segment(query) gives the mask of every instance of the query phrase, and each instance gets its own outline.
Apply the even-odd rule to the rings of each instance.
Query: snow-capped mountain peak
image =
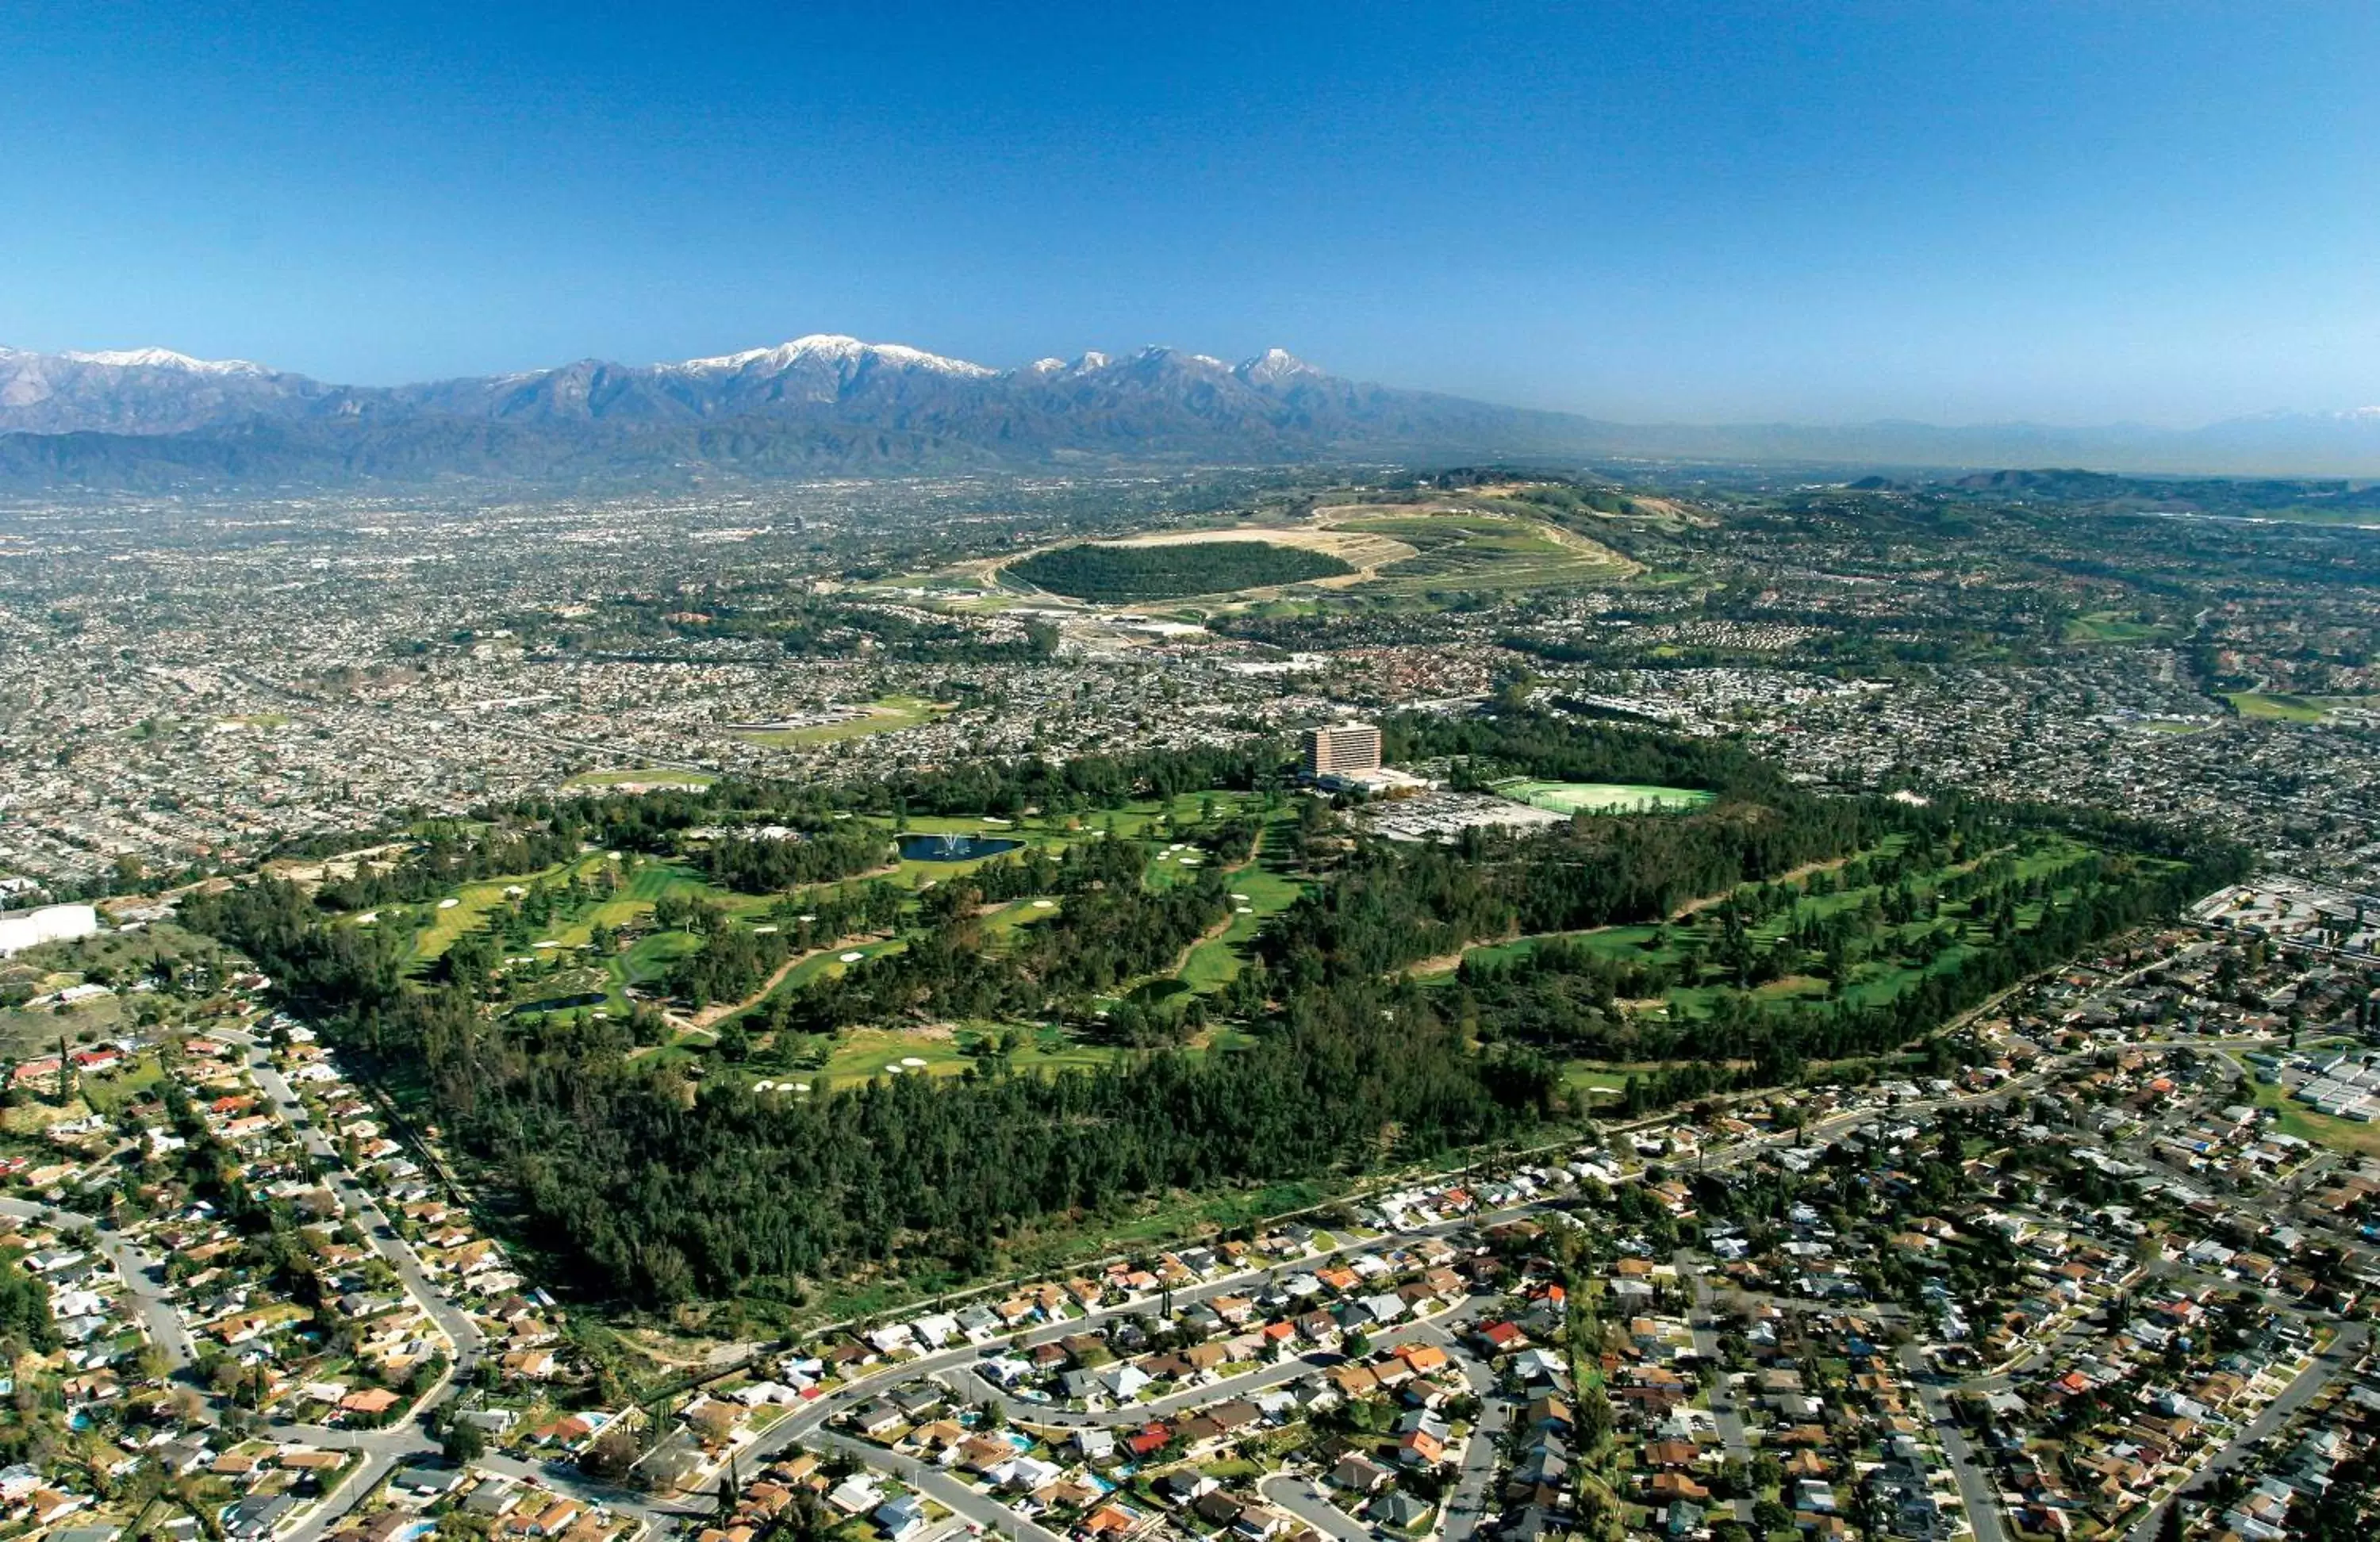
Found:
[[[263,366],[243,359],[209,360],[193,358],[170,349],[153,346],[125,350],[67,351],[56,356],[67,361],[111,368],[171,370],[195,374],[220,375],[269,373]]]
[[[1053,356],[1038,358],[1016,372],[1020,377],[1041,380],[1078,377],[1106,369],[1112,361],[1110,355],[1095,350],[1088,350],[1071,360]]]
[[[1208,355],[1187,352],[1169,345],[1150,345],[1139,349],[1131,361],[1140,367],[1158,367],[1184,368],[1202,372],[1228,372],[1229,367],[1222,360]]]
[[[1236,371],[1245,379],[1260,383],[1274,383],[1302,375],[1319,376],[1325,372],[1293,355],[1286,350],[1277,346],[1267,349],[1264,354],[1243,363]]]
[[[809,334],[772,347],[749,349],[730,355],[687,360],[663,368],[690,372],[713,373],[736,372],[759,368],[772,371],[806,362],[821,361],[854,366],[871,359],[883,364],[966,378],[987,378],[999,373],[988,367],[895,344],[872,344],[844,334]]]

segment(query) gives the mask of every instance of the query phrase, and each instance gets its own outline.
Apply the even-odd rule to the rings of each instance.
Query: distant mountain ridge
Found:
[[[2380,475],[2380,411],[2249,418],[2194,431],[1864,424],[1630,425],[1342,380],[1278,348],[1237,364],[1162,346],[1114,357],[1094,352],[1003,370],[903,346],[822,334],[721,356],[638,367],[589,358],[552,369],[384,387],[340,385],[242,360],[201,360],[161,348],[51,354],[0,348],[0,486],[17,491],[327,488],[487,480],[552,485],[684,484],[702,480],[1197,462],[1256,464],[1493,456],[1558,460],[1626,456],[1950,468],[2049,463],[2149,472]]]

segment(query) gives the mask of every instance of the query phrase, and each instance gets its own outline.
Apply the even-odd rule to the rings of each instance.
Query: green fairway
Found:
[[[698,898],[749,924],[774,924],[769,913],[787,900],[877,883],[908,892],[963,878],[1008,854],[958,862],[899,860],[871,873],[797,887],[782,894],[744,894],[711,884],[690,861],[594,852],[546,870],[462,883],[443,897],[453,904],[385,907],[380,924],[400,927],[411,909],[423,922],[411,940],[409,959],[418,968],[435,963],[462,937],[477,929],[502,933],[505,957],[535,957],[540,966],[510,971],[512,988],[518,1002],[600,990],[607,1010],[621,1016],[629,1011],[628,989],[658,990],[675,960],[698,949],[698,938],[679,930],[646,934],[601,959],[583,953],[598,925],[615,934],[632,934],[647,924],[657,902],[669,895]],[[1257,800],[1258,795],[1220,791],[1138,800],[1092,816],[917,816],[899,822],[907,833],[993,836],[1050,852],[1112,835],[1166,844],[1207,818],[1233,816]],[[595,884],[608,869],[625,871],[625,882],[594,902],[579,901],[526,933],[508,922],[516,891],[569,880]],[[847,951],[872,955],[905,946],[896,936],[827,949],[796,963],[776,987],[781,992],[843,971]],[[982,927],[996,939],[1056,917],[1062,903],[1056,895],[1039,895],[1007,902],[984,914]],[[1295,896],[1268,874],[1249,874],[1259,898],[1232,940],[1243,942],[1258,920]],[[1165,887],[1198,869],[1178,852],[1150,865],[1153,883]],[[1238,967],[1236,953],[1228,944],[1201,961],[1201,970],[1219,984]],[[1071,1062],[1080,1057],[1037,1049],[1013,1060],[1015,1064]],[[882,831],[890,845],[896,821],[878,816],[855,816],[858,822]],[[581,961],[589,977],[556,971],[555,960]]]
[[[589,941],[593,926],[599,923],[615,931],[637,923],[665,892],[697,892],[729,905],[731,908],[742,908],[746,902],[709,884],[690,868],[666,861],[648,860],[638,864],[624,888],[592,906],[577,919],[557,925],[543,936],[566,947],[576,947]],[[590,870],[590,866],[582,866],[581,872]]]
[[[2169,640],[2178,635],[2178,628],[2155,620],[2112,611],[2099,611],[2072,618],[2066,623],[2062,633],[2066,643],[2082,645],[2137,645]]]
[[[642,987],[656,986],[673,961],[698,951],[701,941],[690,933],[682,931],[661,931],[640,938],[620,955],[618,963],[626,983]]]
[[[1495,785],[1494,792],[1529,806],[1562,814],[1673,811],[1706,806],[1715,796],[1707,791],[1650,785],[1565,783],[1521,779]]]
[[[1034,896],[1003,904],[982,917],[982,924],[987,932],[995,935],[1012,933],[1021,928],[1053,918],[1058,915],[1062,902],[1053,896]]]
[[[442,956],[456,940],[474,928],[490,912],[503,903],[506,887],[527,885],[536,875],[469,884],[437,904],[431,913],[431,921],[414,939],[412,956],[418,963],[429,963]]]
[[[772,747],[802,747],[913,727],[937,719],[948,708],[916,697],[888,696],[866,704],[866,716],[852,720],[784,730],[735,730],[736,736],[758,745]]]
[[[1755,948],[1777,954],[1782,966],[1741,980],[1715,964],[1722,930],[1722,912],[1715,904],[1693,907],[1665,925],[1634,924],[1566,933],[1526,936],[1468,949],[1463,957],[1488,965],[1513,962],[1557,940],[1609,960],[1658,965],[1676,975],[1658,999],[1672,1021],[1709,1017],[1731,993],[1775,1006],[1802,1002],[1823,1005],[1837,995],[1857,1006],[1879,1006],[1900,998],[1929,975],[1952,971],[1990,943],[1975,901],[1943,901],[1934,920],[1885,921],[1877,915],[1888,895],[1884,885],[1828,882],[1824,892],[1814,892],[1808,876],[1784,883],[1785,904],[1745,929]],[[2006,864],[2001,884],[2011,891],[2033,882],[2046,883],[2062,905],[2080,898],[2068,876],[2095,856],[2087,846],[2060,837],[2027,852],[1990,854]],[[1795,956],[1788,942],[1797,928],[1849,914],[1863,917],[1864,936],[1851,950],[1839,990],[1818,970],[1815,956]],[[1972,859],[1934,869],[1911,880],[1912,895],[1923,900],[1979,864]],[[1895,835],[1853,860],[1853,864],[1896,856],[1904,842]],[[2039,902],[2027,902],[2015,911],[2018,925],[2030,928],[2039,917]],[[1425,977],[1437,984],[1452,980],[1454,970],[1447,966]],[[1828,873],[1857,869],[1852,864],[1835,864]]]
[[[868,958],[902,951],[905,944],[896,939],[881,939],[824,948],[794,965],[781,984],[781,989],[797,989],[812,981],[843,974],[845,970]]]
[[[1439,965],[1422,981],[1433,990],[1464,990],[1482,1023],[1505,1038],[1524,1034],[1545,1001],[1531,971],[1507,969],[1558,942],[1594,960],[1593,968],[1621,967],[1612,990],[1625,1019],[1653,1036],[1640,1040],[1625,1028],[1608,1034],[1568,1007],[1556,1014],[1560,1034],[1545,1045],[1562,1064],[1564,1086],[1597,1098],[1625,1087],[1627,1072],[1660,1070],[1660,1064],[1597,1059],[1635,1043],[1658,1055],[1657,1023],[1682,1031],[1698,1023],[1740,1021],[1752,1014],[1773,1026],[1806,1014],[1886,1008],[1912,995],[1930,979],[1954,976],[2013,935],[2036,928],[2047,899],[2065,908],[2085,902],[2094,884],[2107,881],[2107,855],[2064,835],[2041,838],[1910,870],[1901,862],[1909,839],[1897,833],[1852,858],[1689,905],[1663,925],[1639,924],[1517,938],[1468,949],[1463,963],[1481,966],[1460,981],[1453,967]],[[1579,961],[1551,961],[1550,980],[1591,973]],[[2324,1138],[2342,1148],[2362,1148],[2341,1121]]]
[[[1068,1068],[1088,1068],[1112,1062],[1121,1051],[1076,1042],[1057,1027],[985,1026],[928,1029],[853,1029],[826,1041],[811,1041],[814,1053],[823,1049],[824,1064],[763,1074],[787,1090],[806,1084],[815,1095],[888,1075],[956,1075],[985,1063],[973,1050],[1014,1033],[1023,1040],[1005,1061],[1012,1071],[1048,1073]]]
[[[1257,859],[1230,872],[1234,908],[1230,923],[1219,936],[1199,942],[1191,949],[1177,977],[1191,990],[1203,992],[1218,990],[1238,975],[1249,946],[1267,919],[1292,905],[1305,891],[1304,884],[1268,867],[1260,845]],[[1265,842],[1270,843],[1275,832],[1269,826]]]
[[[2228,694],[2226,698],[2242,718],[2304,723],[2318,723],[2327,720],[2331,706],[2320,698],[2277,693],[2240,692]]]
[[[1584,1093],[1592,1099],[1619,1099],[1624,1091],[1627,1078],[1627,1071],[1615,1069],[1604,1063],[1583,1061],[1570,1061],[1563,1063],[1562,1077],[1564,1087],[1574,1093]]]

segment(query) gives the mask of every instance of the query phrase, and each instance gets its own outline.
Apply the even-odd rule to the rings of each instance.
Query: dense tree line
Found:
[[[1469,959],[1458,974],[1456,1012],[1484,1038],[1510,1039],[1554,1051],[1598,1059],[1751,1062],[1764,1082],[1790,1081],[1804,1059],[1834,1060],[1888,1050],[2006,988],[2109,936],[2170,912],[2196,895],[2244,875],[2245,865],[2233,854],[2211,849],[2196,862],[2143,861],[2127,856],[2084,858],[2061,876],[2075,891],[2065,903],[2047,895],[2034,926],[2016,926],[2007,901],[2024,885],[2010,878],[1992,896],[1985,917],[1946,919],[1924,935],[1943,940],[1919,975],[1886,1003],[1863,1004],[1840,995],[1842,955],[1832,955],[1836,990],[1828,998],[1767,1000],[1739,989],[1721,989],[1707,1015],[1651,1018],[1625,1011],[1619,1002],[1699,982],[1696,967],[1675,973],[1656,960],[1614,956],[1557,938],[1511,960]],[[1778,947],[1805,954],[1814,939],[1790,931]],[[1863,926],[1859,911],[1844,910],[1828,918],[1827,925]],[[1743,936],[1731,910],[1720,931],[1721,960],[1728,938]],[[1768,974],[1797,970],[1809,961],[1797,955],[1772,965]]]
[[[417,848],[386,864],[358,863],[352,876],[328,876],[316,891],[317,902],[325,909],[348,911],[432,901],[457,884],[483,879],[539,871],[576,857],[579,853],[577,833],[565,829],[514,828],[466,836],[446,825],[434,826]]]
[[[44,1353],[55,1346],[55,1326],[50,1308],[50,1294],[44,1281],[23,1268],[18,1254],[14,1250],[0,1251],[0,1345]]]
[[[865,829],[832,831],[799,839],[764,840],[731,836],[716,840],[701,854],[700,866],[713,883],[746,893],[767,894],[795,886],[839,880],[880,866],[892,856],[891,845],[879,832]]]
[[[707,929],[699,948],[673,961],[663,977],[669,992],[698,1009],[715,1002],[738,1002],[754,995],[788,957],[788,944],[781,932],[760,932],[740,926],[720,925]]]
[[[1394,1126],[1405,1152],[1424,1152],[1498,1135],[1522,1117],[1533,1087],[1499,1086],[1424,1008],[1392,1020],[1378,989],[1315,998],[1249,1051],[1196,1062],[1165,1051],[1135,1064],[1050,1076],[883,1079],[832,1097],[783,1103],[732,1087],[710,1088],[690,1108],[623,1066],[572,1060],[496,1077],[476,1129],[505,1154],[549,1242],[587,1257],[619,1291],[655,1303],[721,1291],[785,1292],[797,1278],[923,1258],[961,1272],[986,1267],[1002,1234],[1040,1217],[1102,1208],[1149,1192],[1312,1173],[1366,1159]],[[549,1081],[547,1096],[519,1096]]]
[[[908,609],[828,599],[772,587],[758,593],[705,596],[694,609],[683,596],[611,601],[595,617],[559,622],[549,616],[523,617],[523,633],[543,649],[600,657],[662,661],[684,656],[686,650],[671,649],[672,642],[730,639],[770,639],[795,656],[846,658],[870,645],[883,657],[901,661],[965,663],[1013,662],[1048,657],[1054,650],[1058,633],[1048,625],[1027,625],[1021,636],[994,640],[978,629]]]
[[[815,1277],[891,1269],[940,1278],[989,1268],[1007,1241],[1065,1215],[1109,1210],[1171,1189],[1305,1178],[1505,1136],[1558,1105],[1558,1076],[1536,1046],[1477,1031],[1484,1014],[1459,991],[1423,990],[1400,971],[1497,936],[1661,918],[1686,899],[1740,892],[1743,916],[1783,902],[1764,888],[1798,866],[1866,851],[1891,832],[1923,862],[2058,822],[2111,851],[2169,854],[2045,907],[2032,928],[1923,980],[1888,1005],[1788,1019],[1733,991],[1680,1050],[1701,1057],[1634,1097],[1694,1096],[1904,1041],[1992,990],[2163,907],[2237,866],[2236,855],[2145,827],[1963,803],[1814,798],[1732,747],[1527,717],[1488,722],[1423,720],[1388,723],[1395,752],[1560,778],[1708,786],[1718,801],[1678,817],[1582,820],[1534,840],[1475,833],[1457,846],[1399,846],[1335,835],[1318,805],[1303,799],[1296,840],[1329,879],[1270,923],[1251,963],[1212,1002],[1245,1025],[1248,1047],[1198,1057],[1163,1049],[1099,1069],[1009,1076],[996,1060],[960,1078],[894,1077],[792,1101],[630,1059],[627,1026],[588,1017],[497,1023],[464,986],[405,986],[389,940],[332,924],[292,886],[265,880],[185,902],[185,921],[242,946],[347,1045],[428,1086],[452,1135],[514,1184],[539,1242],[581,1263],[592,1286],[654,1305],[722,1292],[792,1297]],[[920,894],[904,947],[771,1003],[771,1027],[831,1031],[853,1023],[953,1018],[1036,1019],[1172,967],[1182,950],[1231,915],[1227,878],[1215,867],[1152,889],[1141,844],[1113,836],[997,860]],[[1271,748],[959,767],[838,790],[721,786],[643,797],[526,800],[508,816],[561,840],[668,843],[686,828],[753,811],[820,831],[836,812],[1089,811],[1160,793],[1272,784],[1280,754]],[[791,950],[901,923],[902,891],[872,882],[778,901],[775,935],[697,913],[677,917],[705,939],[676,983],[717,997],[742,994]],[[1055,912],[995,941],[983,907],[1038,892],[1060,896]],[[1256,844],[1253,821],[1215,818],[1196,838],[1236,860]],[[1862,872],[1879,883],[1904,877],[1890,858]]]
[[[801,1032],[832,1032],[844,1026],[904,1019],[1036,1018],[1084,1010],[1089,998],[1172,967],[1180,953],[1231,914],[1227,879],[1212,868],[1161,892],[1144,888],[1137,880],[1147,856],[1136,843],[1101,842],[1084,849],[1115,848],[1108,859],[1130,874],[1114,881],[1083,885],[1066,893],[1052,917],[1017,930],[1004,947],[991,946],[975,912],[983,892],[964,881],[938,887],[927,910],[928,929],[899,952],[874,956],[837,976],[822,977],[796,995],[782,1021]]]
[[[350,1022],[389,1010],[404,994],[404,948],[396,934],[378,929],[330,926],[298,885],[267,876],[215,892],[195,891],[180,902],[177,919],[189,929],[227,941],[257,962],[273,979],[280,993],[300,1008],[332,1020]]]
[[[1581,722],[1532,712],[1510,712],[1490,717],[1405,716],[1383,722],[1383,756],[1393,761],[1460,757],[1454,778],[1457,786],[1480,784],[1504,775],[1524,774],[1547,780],[1681,786],[1746,797],[1777,796],[1791,786],[1777,767],[1724,740],[1670,735],[1597,722]]]

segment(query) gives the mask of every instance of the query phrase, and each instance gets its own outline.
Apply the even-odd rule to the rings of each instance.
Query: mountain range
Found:
[[[819,334],[724,356],[637,367],[592,359],[529,372],[387,387],[339,385],[241,360],[201,360],[162,349],[45,354],[0,347],[0,488],[22,492],[322,489],[488,481],[562,486],[680,485],[712,479],[1019,469],[1068,466],[1510,458],[1554,462],[1633,457],[1921,467],[2061,464],[2143,472],[2380,475],[2380,411],[2245,418],[2187,431],[2143,428],[1941,427],[1919,423],[1632,425],[1345,381],[1277,349],[1237,364],[1160,346],[1114,357],[1093,353],[1003,370],[899,346]]]

